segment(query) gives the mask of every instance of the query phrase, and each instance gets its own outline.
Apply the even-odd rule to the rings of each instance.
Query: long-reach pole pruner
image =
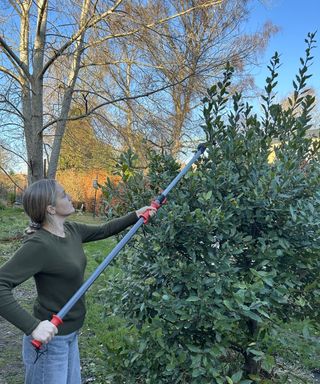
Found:
[[[133,236],[142,225],[147,223],[151,214],[147,210],[139,219],[136,223],[113,249],[103,261],[83,284],[75,293],[57,314],[53,315],[51,321],[57,327],[63,323],[63,318],[71,309],[76,303],[85,293],[113,259]],[[164,202],[168,194],[175,186],[204,152],[206,148],[203,144],[200,144],[195,154],[188,163],[173,180],[169,185],[151,204],[152,208],[159,209]],[[37,349],[41,349],[42,343],[37,340],[32,340],[31,343]]]

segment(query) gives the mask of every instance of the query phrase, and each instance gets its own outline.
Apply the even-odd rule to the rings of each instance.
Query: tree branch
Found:
[[[8,75],[13,79],[16,80],[21,86],[21,84],[20,80],[16,75],[6,68],[2,66],[0,66],[0,72],[2,72]]]
[[[70,38],[71,39],[67,42],[61,47],[55,53],[47,62],[44,66],[42,70],[42,74],[43,76],[48,69],[58,57],[62,55],[65,50],[70,46],[87,30],[92,27],[104,18],[111,14],[119,7],[123,0],[117,0],[114,6],[107,11],[102,14],[98,17],[92,19],[91,24],[89,19],[81,28],[80,26],[79,30]]]
[[[29,168],[29,164],[28,162],[25,158],[14,151],[8,148],[7,148],[1,144],[0,143],[0,147],[6,151],[9,152],[22,159],[27,165]]]
[[[114,38],[119,38],[131,36],[141,31],[145,28],[153,30],[151,29],[154,27],[163,24],[178,17],[185,15],[197,9],[208,8],[212,6],[218,5],[222,3],[224,0],[214,0],[207,3],[206,3],[189,8],[186,10],[159,20],[155,22],[145,25],[132,31],[127,32],[123,33],[113,34],[94,42],[91,44],[86,46],[84,49],[98,45],[103,42]]]
[[[148,24],[129,32],[114,34],[110,35],[91,44],[83,48],[83,50],[93,46],[98,45],[103,42],[114,38],[118,38],[131,36],[139,32],[145,28],[151,29],[155,26],[160,25],[173,19],[182,16],[191,12],[197,9],[207,8],[213,6],[221,4],[224,0],[213,0],[206,3],[189,8],[186,10],[159,20],[153,23]],[[70,46],[87,30],[95,26],[98,22],[102,20],[111,14],[119,7],[123,0],[118,0],[113,7],[99,16],[96,17],[86,23],[72,36],[68,42],[67,42],[59,49],[54,54],[43,67],[42,74],[43,75],[58,57],[62,55],[65,50]]]
[[[0,168],[10,180],[14,185],[22,191],[24,190],[17,184],[6,170],[1,166],[0,167]]]
[[[18,8],[16,2],[12,0],[9,0],[10,3],[19,16],[23,15],[22,14],[21,10]]]
[[[16,113],[10,110],[2,109],[3,113],[4,112],[12,113],[19,117],[23,120],[24,120],[24,116],[23,115],[15,105],[9,100],[8,99],[5,95],[1,94],[0,95],[0,104],[5,103],[3,104],[7,104],[13,108],[13,109]],[[1,99],[2,97],[2,101]]]
[[[148,97],[154,94],[175,86],[182,83],[189,78],[195,75],[195,73],[191,73],[183,78],[184,79],[166,85],[162,87],[152,91],[147,92],[143,94],[131,96],[126,96],[118,98],[113,100],[109,100],[97,106],[90,110],[85,114],[80,115],[73,117],[72,117],[65,119],[56,119],[48,123],[44,126],[40,132],[42,132],[46,129],[54,124],[64,120],[68,121],[72,121],[79,120],[83,118],[87,117],[94,113],[97,110],[105,106],[123,101],[134,100],[146,97]]]
[[[19,67],[23,72],[28,79],[30,80],[30,74],[27,67],[19,58],[14,52],[7,44],[4,39],[0,36],[0,46],[2,46],[4,51],[9,57],[13,59],[13,60]]]
[[[40,38],[42,27],[43,29],[43,23],[47,22],[46,21],[46,9],[48,1],[49,0],[44,0],[42,5],[40,9],[39,9],[37,25],[36,29],[38,37],[39,38]]]

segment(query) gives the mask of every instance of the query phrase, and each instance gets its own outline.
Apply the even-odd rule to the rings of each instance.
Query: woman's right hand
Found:
[[[41,321],[38,325],[33,331],[31,335],[32,335],[33,339],[39,341],[43,344],[47,344],[58,332],[58,330],[56,326],[46,319],[45,321]]]

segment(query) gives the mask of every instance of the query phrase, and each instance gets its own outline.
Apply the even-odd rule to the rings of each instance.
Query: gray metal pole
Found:
[[[79,289],[68,301],[58,313],[52,317],[51,321],[54,325],[58,326],[64,322],[62,320],[75,304],[85,293],[104,270],[127,243],[144,223],[147,223],[149,218],[149,213],[139,218],[139,219],[136,223],[107,256],[101,264],[96,269]],[[199,145],[197,152],[187,164],[179,173],[164,191],[155,200],[152,204],[157,210],[162,205],[165,199],[168,194],[188,171],[195,161],[205,152],[205,145]],[[32,340],[32,343],[36,349],[40,349],[42,344],[42,343],[36,340]]]

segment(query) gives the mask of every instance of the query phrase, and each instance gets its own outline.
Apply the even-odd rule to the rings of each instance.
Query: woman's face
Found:
[[[69,195],[65,192],[63,187],[59,184],[57,184],[57,188],[56,203],[54,207],[55,209],[55,213],[56,215],[64,217],[68,216],[74,212],[75,210],[72,204],[70,195]]]

